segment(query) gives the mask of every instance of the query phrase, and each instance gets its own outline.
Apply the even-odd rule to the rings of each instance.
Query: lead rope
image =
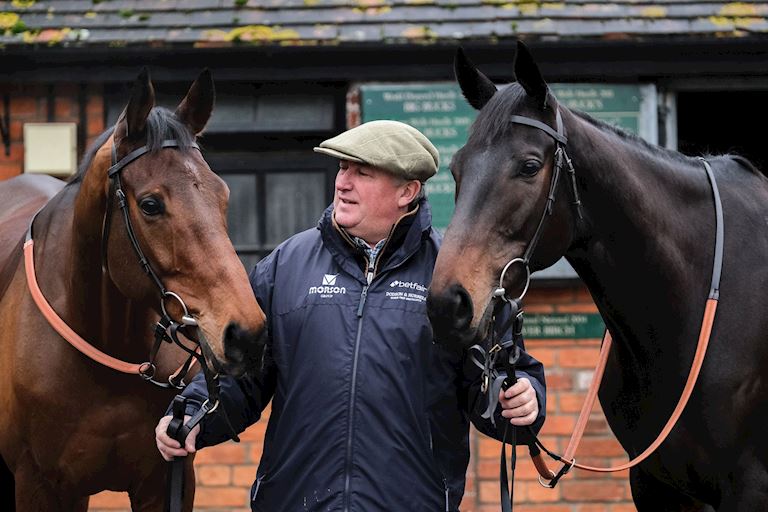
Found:
[[[540,475],[539,481],[544,487],[553,488],[573,467],[594,472],[614,472],[628,469],[637,465],[649,457],[663,442],[674,427],[686,406],[697,380],[707,349],[719,299],[719,293],[724,247],[724,233],[722,205],[716,181],[710,165],[705,159],[700,158],[704,166],[712,191],[715,206],[716,228],[715,232],[716,238],[711,283],[693,362],[682,393],[674,410],[658,436],[641,454],[624,464],[606,468],[590,466],[576,463],[575,452],[583,435],[588,417],[595,400],[613,338],[607,330],[602,345],[599,361],[575,430],[564,455],[560,456],[547,449],[528,426],[534,442],[530,447],[535,466]],[[555,460],[564,464],[557,474],[550,470],[541,456],[539,449],[544,451]],[[494,292],[494,297],[501,297],[506,301],[505,292],[501,283],[508,267],[517,260],[525,261],[519,258],[507,264],[500,280],[500,288]],[[506,509],[503,496],[502,501],[502,512],[509,512],[512,508]],[[502,473],[506,474],[506,467],[504,463]],[[505,451],[502,445],[502,456]],[[543,478],[549,481],[544,483]],[[525,290],[529,287],[527,282]]]

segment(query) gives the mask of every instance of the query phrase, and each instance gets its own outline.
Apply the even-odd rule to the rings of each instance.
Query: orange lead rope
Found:
[[[40,311],[55,331],[79,351],[96,362],[120,372],[131,374],[141,374],[141,364],[128,363],[117,359],[102,352],[87,342],[69,327],[66,323],[52,308],[43,295],[36,280],[34,265],[34,253],[33,249],[34,241],[29,238],[24,244],[24,257],[27,282],[32,298]]]
[[[572,467],[594,472],[615,472],[631,468],[643,461],[655,451],[667,437],[673,428],[684,410],[691,395],[699,374],[707,349],[718,301],[714,299],[708,299],[706,304],[703,322],[695,355],[684,389],[672,414],[656,439],[648,448],[635,458],[621,465],[612,467],[595,467],[576,463],[574,456],[582,437],[600,385],[612,342],[611,334],[606,331],[595,373],[583,405],[573,433],[565,452],[561,458],[568,470]],[[542,478],[552,480],[556,476],[547,466],[540,454],[534,460],[534,464]]]
[[[45,298],[36,280],[34,261],[34,240],[30,238],[25,242],[23,247],[24,255],[26,280],[32,297],[40,312],[56,332],[80,352],[96,362],[122,373],[139,375],[145,378],[149,363],[127,363],[102,352],[86,341],[69,327],[63,319],[58,315]],[[185,369],[183,364],[171,377],[176,377]],[[194,351],[199,353],[199,345]]]
[[[709,163],[705,159],[700,159],[705,167],[713,192],[716,214],[716,235],[715,254],[710,292],[706,303],[696,351],[687,380],[679,400],[669,419],[656,439],[638,457],[618,466],[604,468],[577,464],[574,456],[582,437],[602,379],[613,339],[607,329],[604,337],[598,363],[584,403],[580,412],[575,429],[563,456],[558,456],[547,450],[537,441],[537,445],[543,449],[552,457],[565,464],[557,474],[548,468],[540,452],[532,457],[535,466],[540,475],[540,483],[547,487],[554,487],[560,479],[573,467],[594,472],[614,472],[632,468],[647,458],[662,444],[676,424],[687,404],[697,380],[707,351],[719,298],[719,290],[723,253],[723,221],[722,206],[716,182]],[[550,481],[545,483],[542,479]]]

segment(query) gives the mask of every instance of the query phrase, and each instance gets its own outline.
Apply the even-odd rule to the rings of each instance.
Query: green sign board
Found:
[[[549,314],[525,314],[523,333],[525,339],[555,339],[572,338],[583,339],[602,338],[605,327],[600,315],[595,313],[551,313]]]
[[[360,87],[361,99],[361,117],[363,122],[380,119],[389,119],[405,122],[419,129],[434,143],[440,154],[440,164],[438,174],[427,182],[427,192],[433,212],[433,224],[437,229],[444,230],[448,224],[453,211],[455,183],[447,167],[453,156],[466,142],[469,129],[477,113],[464,99],[457,84],[450,82],[442,83],[364,85]],[[595,117],[635,133],[640,133],[641,104],[643,99],[640,85],[628,85],[552,84],[551,87],[557,97],[565,106],[584,111]]]
[[[640,134],[640,118],[642,97],[640,85],[604,85],[582,84],[551,84],[550,87],[559,102],[568,108],[583,111],[598,119],[617,126],[636,134]]]
[[[438,173],[427,182],[426,188],[432,209],[433,225],[438,229],[445,230],[450,220],[454,206],[455,183],[447,167],[453,156],[466,142],[469,128],[476,116],[476,111],[465,101],[459,88],[455,83],[432,83],[428,84],[398,85],[366,85],[361,87],[361,114],[363,122],[379,119],[389,119],[404,122],[417,128],[429,138],[439,151],[440,161]]]

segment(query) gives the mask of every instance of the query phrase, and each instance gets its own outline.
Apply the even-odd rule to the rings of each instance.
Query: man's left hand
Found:
[[[515,384],[506,390],[500,390],[499,399],[502,409],[502,417],[510,419],[511,424],[517,426],[524,426],[532,424],[538,416],[539,408],[536,393],[528,378],[521,377]]]

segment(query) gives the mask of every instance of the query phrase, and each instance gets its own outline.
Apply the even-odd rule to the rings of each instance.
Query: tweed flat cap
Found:
[[[313,150],[339,159],[363,163],[386,171],[406,179],[425,181],[437,172],[439,161],[438,151],[430,141],[418,130],[407,124],[396,121],[378,120],[368,122],[346,131],[337,136],[323,142]]]

